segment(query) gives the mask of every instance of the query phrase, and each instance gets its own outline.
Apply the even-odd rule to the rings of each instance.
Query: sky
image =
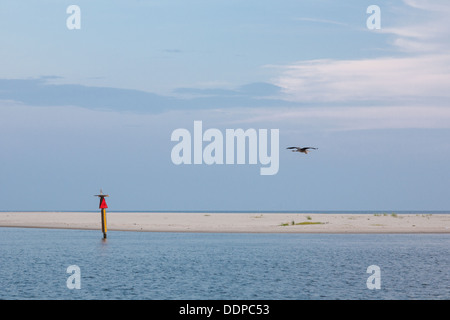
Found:
[[[450,5],[447,0],[314,1],[236,0],[93,1],[29,0],[23,1],[3,0],[0,8],[0,211],[98,211],[98,199],[92,196],[101,190],[109,194],[108,205],[111,211],[236,211],[405,210],[450,210],[450,19]],[[193,149],[195,142],[194,121],[202,121],[203,132],[220,132],[225,137],[227,130],[279,131],[279,146],[270,152],[279,154],[278,172],[272,175],[260,175],[261,162],[241,164],[174,164],[171,154],[178,141],[171,139],[174,130],[183,129],[191,134]],[[378,5],[380,29],[369,29],[366,22],[372,15],[366,8]],[[291,146],[310,146],[319,148],[305,155],[287,150]],[[78,5],[79,17],[67,10],[70,5]],[[68,28],[79,20],[79,28]]]

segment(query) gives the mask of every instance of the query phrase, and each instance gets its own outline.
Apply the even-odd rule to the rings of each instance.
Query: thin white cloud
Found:
[[[248,126],[254,126],[269,125],[274,128],[278,126],[286,130],[292,129],[298,131],[304,131],[311,132],[317,130],[322,132],[332,131],[368,130],[391,129],[450,129],[450,108],[442,107],[405,106],[337,107],[319,106],[294,109],[283,109],[241,110],[238,117],[234,114],[228,116],[222,115],[221,120],[235,125],[240,124],[245,124]]]
[[[448,19],[450,12],[450,3],[446,0],[436,0],[432,1],[416,0],[404,0],[403,2],[410,8],[406,13],[398,17],[398,25],[387,28],[384,28],[380,31],[387,34],[393,34],[397,38],[392,42],[397,48],[405,52],[412,53],[419,53],[450,52],[450,44],[448,40],[450,37],[450,19]]]
[[[301,18],[297,18],[294,20],[300,21],[318,23],[331,24],[335,25],[348,26],[348,24],[342,22],[331,20],[325,19],[311,18],[303,17],[299,17]]]
[[[404,3],[411,7],[416,8],[423,10],[438,12],[445,12],[449,13],[450,12],[450,8],[448,4],[448,0],[432,0],[434,1],[426,0],[403,0]]]
[[[283,66],[281,74],[274,83],[284,89],[285,98],[292,101],[307,102],[328,102],[396,100],[408,100],[427,97],[435,99],[450,98],[450,55],[432,55],[404,58],[387,58],[352,60],[317,60],[303,61],[287,66]]]
[[[434,104],[444,104],[450,97],[450,41],[450,21],[448,17],[450,13],[450,1],[436,1],[432,3],[424,0],[403,0],[409,10],[418,10],[426,19],[415,20],[410,17],[400,17],[398,26],[382,30],[382,32],[394,35],[395,39],[393,43],[402,53],[408,53],[400,57],[384,57],[354,60],[316,60],[300,61],[289,65],[279,66],[279,76],[274,80],[274,84],[283,88],[284,98],[291,101],[306,102],[328,102],[367,101],[383,101],[387,104],[419,100]]]

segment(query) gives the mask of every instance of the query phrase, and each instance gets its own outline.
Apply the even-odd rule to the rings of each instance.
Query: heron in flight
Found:
[[[298,152],[307,154],[309,149],[312,149],[316,150],[319,148],[309,147],[302,147],[304,148],[298,147],[289,147],[286,149],[292,149],[292,152]]]

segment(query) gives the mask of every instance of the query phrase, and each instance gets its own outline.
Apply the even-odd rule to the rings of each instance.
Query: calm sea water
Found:
[[[323,299],[450,299],[450,235],[440,234],[395,234],[364,235],[322,234],[250,234],[129,232],[109,231],[107,241],[101,240],[101,231],[11,228],[0,228],[0,299],[240,299],[274,299],[278,300]],[[368,290],[366,283],[370,275],[366,269],[371,265],[377,265],[380,269],[381,289]],[[66,281],[72,275],[66,271],[71,264],[80,267],[80,289],[68,289]]]

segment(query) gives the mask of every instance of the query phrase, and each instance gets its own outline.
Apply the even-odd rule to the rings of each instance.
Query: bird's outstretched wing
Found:
[[[301,148],[297,147],[287,147],[287,149],[295,149],[299,150]]]
[[[304,147],[303,149],[307,150],[308,149],[312,149],[316,150],[319,148],[311,147]]]

